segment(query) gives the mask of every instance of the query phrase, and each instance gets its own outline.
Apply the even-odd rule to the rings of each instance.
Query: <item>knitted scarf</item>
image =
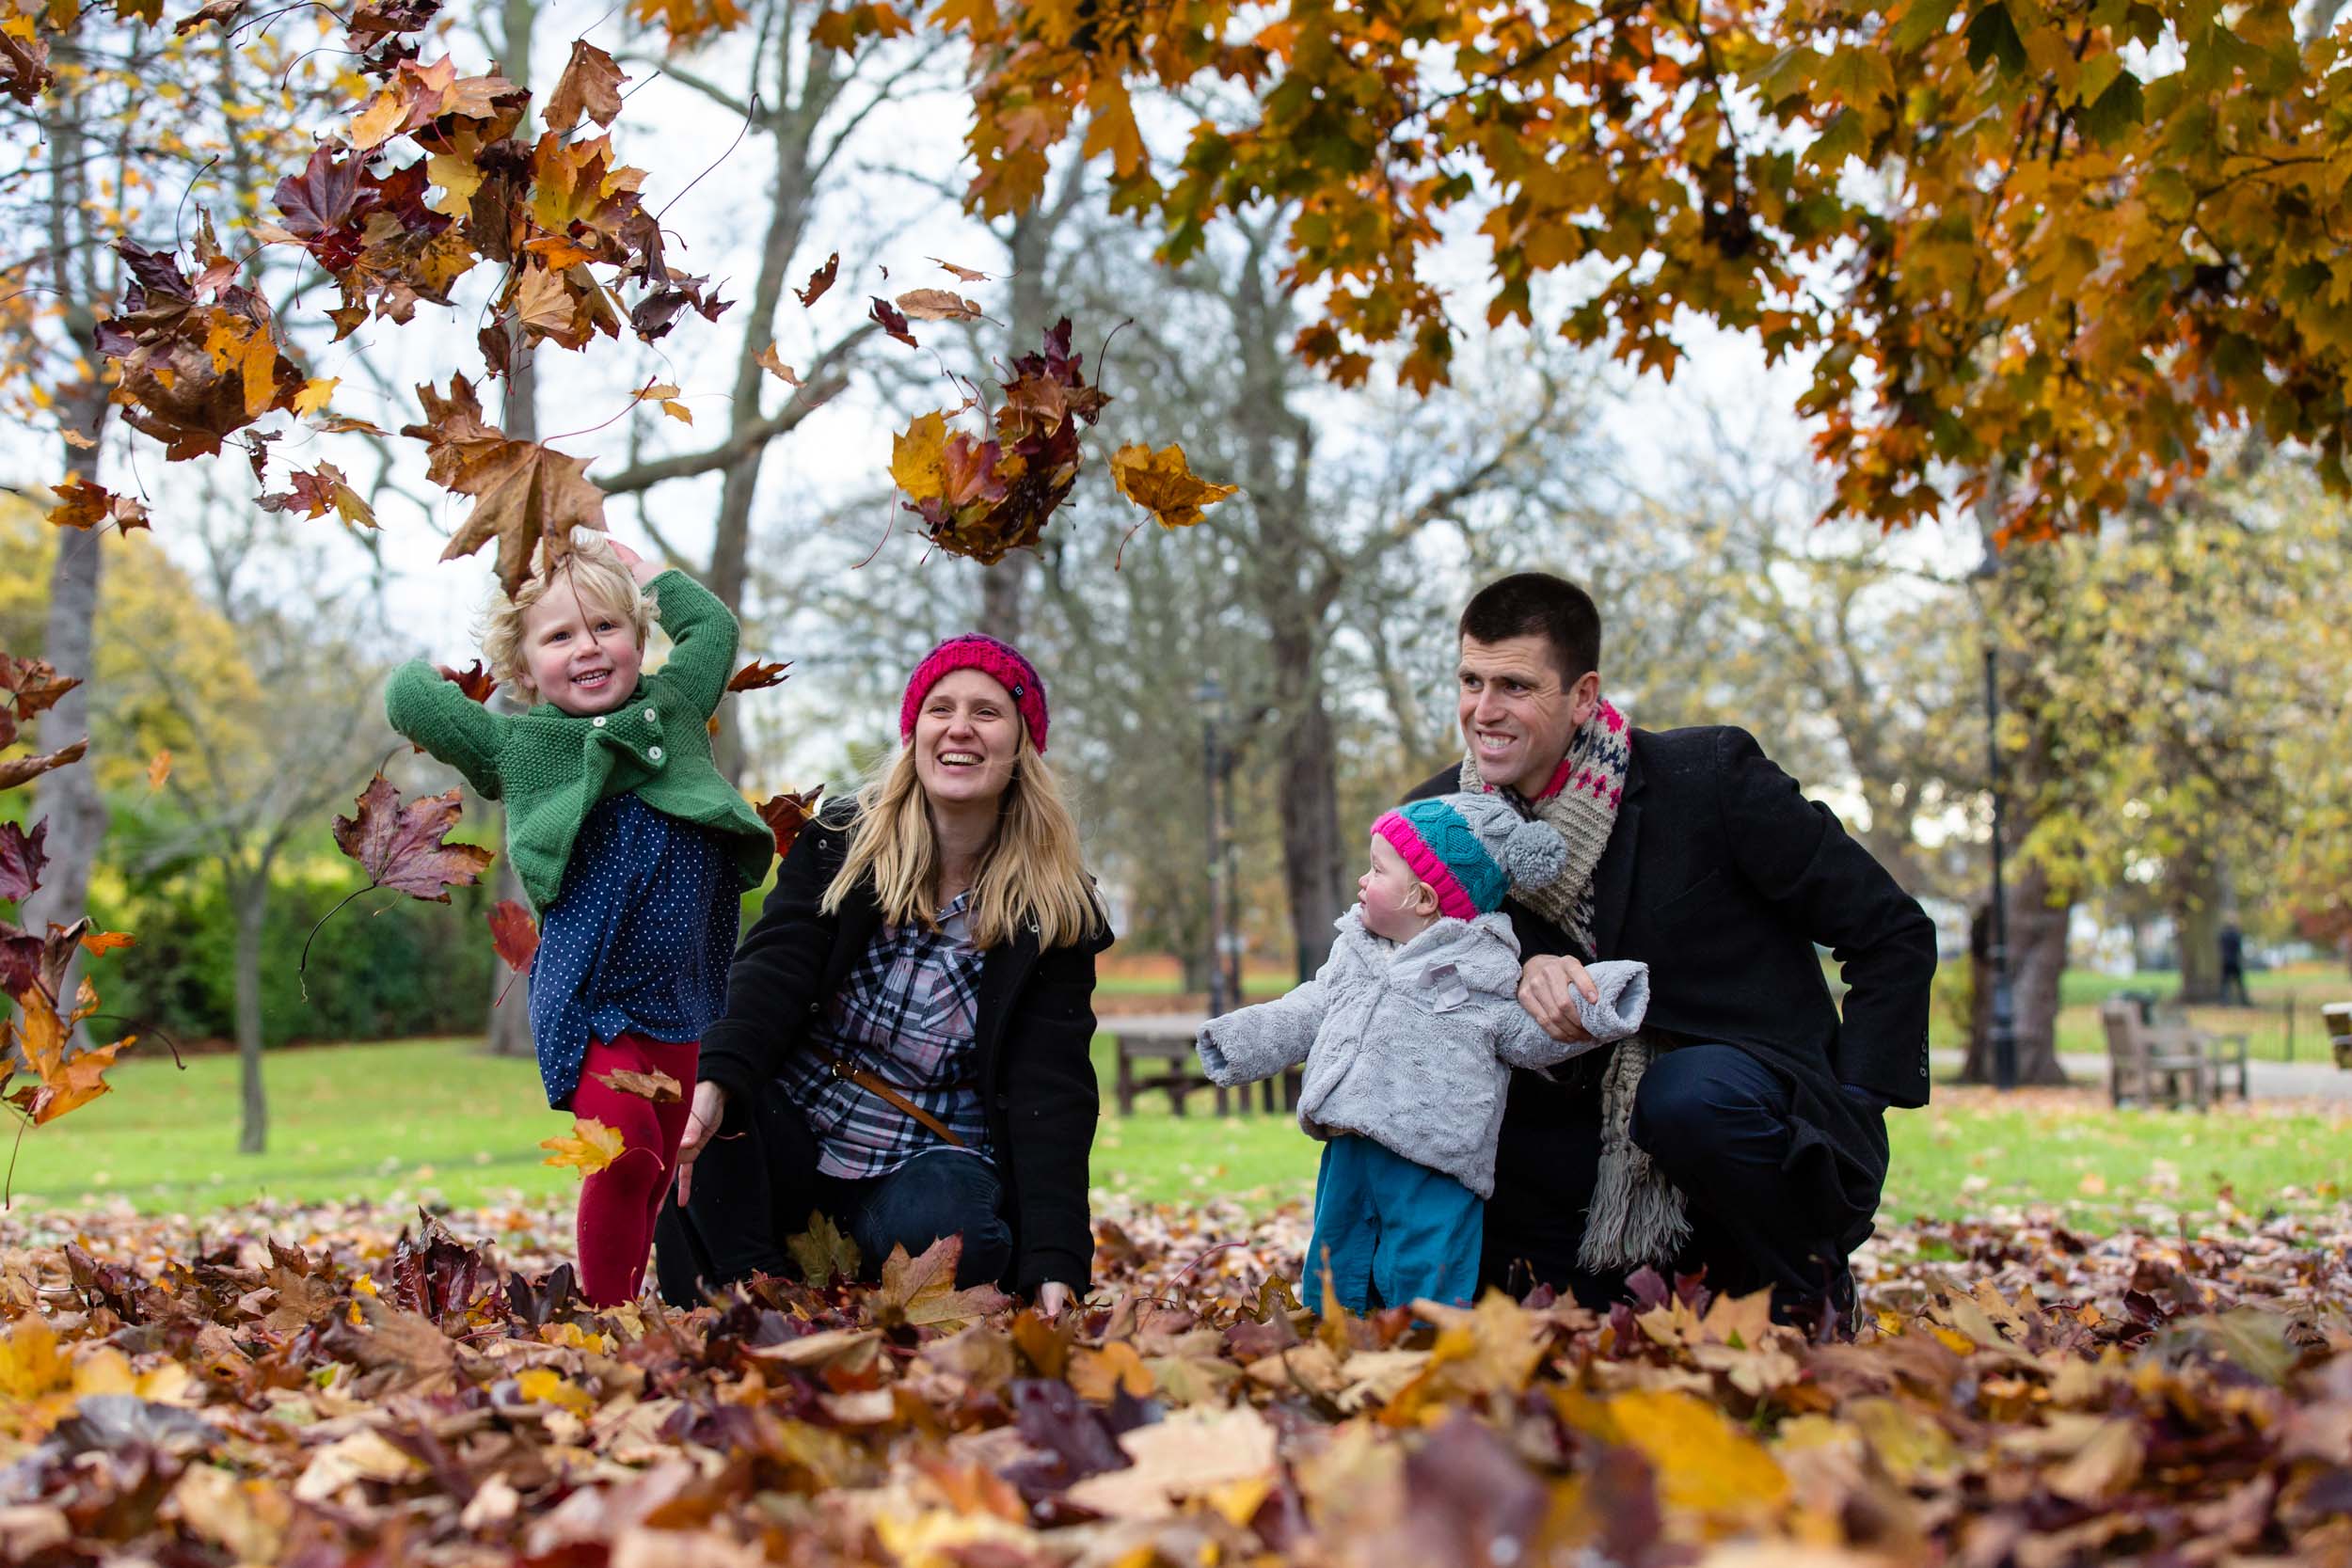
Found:
[[[1641,1079],[1661,1044],[1639,1034],[1615,1045],[1603,1071],[1601,1093],[1602,1143],[1597,1177],[1580,1251],[1581,1266],[1598,1274],[1670,1259],[1691,1231],[1683,1196],[1630,1138],[1630,1117]],[[1546,789],[1534,800],[1502,791],[1523,813],[1555,829],[1567,847],[1566,870],[1554,881],[1538,888],[1513,887],[1512,897],[1563,929],[1588,960],[1596,958],[1593,876],[1613,829],[1631,753],[1624,716],[1605,701],[1579,730]],[[1473,757],[1466,754],[1459,777],[1464,791],[1489,792]]]

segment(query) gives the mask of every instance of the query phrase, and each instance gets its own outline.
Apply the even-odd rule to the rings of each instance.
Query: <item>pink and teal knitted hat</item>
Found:
[[[973,633],[955,636],[940,643],[918,663],[908,682],[902,701],[900,722],[902,743],[912,738],[919,708],[932,688],[946,675],[960,669],[975,669],[995,679],[1011,695],[1035,750],[1042,755],[1046,749],[1048,708],[1043,683],[1029,661],[1012,646],[983,634]]]
[[[1514,888],[1530,889],[1549,884],[1564,871],[1567,851],[1558,832],[1543,821],[1524,818],[1498,796],[1458,793],[1413,801],[1386,813],[1374,823],[1373,832],[1393,846],[1417,878],[1436,891],[1441,914],[1466,920],[1494,911]]]

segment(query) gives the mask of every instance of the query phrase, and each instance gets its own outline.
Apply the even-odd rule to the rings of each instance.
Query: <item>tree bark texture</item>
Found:
[[[263,1046],[261,1004],[262,942],[270,895],[269,868],[266,862],[257,875],[246,876],[230,865],[223,864],[225,883],[235,900],[234,1015],[240,1067],[241,1106],[239,1152],[255,1155],[266,1151],[268,1114],[262,1060]]]

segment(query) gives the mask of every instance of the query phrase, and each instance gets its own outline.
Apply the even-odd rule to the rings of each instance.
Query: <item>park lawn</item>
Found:
[[[429,1040],[284,1051],[270,1054],[271,1149],[259,1157],[235,1152],[237,1072],[232,1056],[194,1057],[183,1073],[166,1061],[128,1061],[111,1074],[118,1091],[22,1138],[13,1178],[14,1201],[51,1210],[125,1201],[145,1212],[201,1212],[264,1196],[284,1201],[364,1200],[472,1205],[572,1192],[578,1178],[542,1164],[538,1140],[567,1130],[565,1119],[545,1108],[533,1062],[485,1057],[458,1040]],[[1950,1217],[2038,1201],[2061,1205],[2082,1229],[2108,1229],[2138,1207],[2208,1210],[2226,1195],[2246,1209],[2299,1207],[2333,1198],[2336,1174],[2352,1167],[2352,1103],[2332,1111],[2263,1106],[2211,1114],[2107,1111],[2096,1091],[2026,1091],[2003,1102],[1989,1090],[1939,1088],[1934,1107],[1889,1117],[1895,1156],[1885,1217]],[[1096,1186],[1149,1201],[1238,1196],[1254,1208],[1310,1195],[1319,1148],[1283,1113],[1216,1117],[1199,1095],[1189,1117],[1174,1117],[1156,1094],[1130,1119],[1106,1112],[1092,1159]],[[1107,1076],[1107,1040],[1097,1037],[1096,1065]]]

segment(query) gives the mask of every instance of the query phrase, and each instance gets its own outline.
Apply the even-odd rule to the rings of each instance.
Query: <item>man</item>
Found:
[[[2243,932],[2233,918],[2222,926],[2218,934],[2218,946],[2220,965],[2220,998],[2223,1003],[2243,1006],[2251,1006],[2245,967]]]
[[[1498,1151],[1496,1192],[1486,1210],[1483,1280],[1518,1292],[1543,1282],[1597,1307],[1615,1298],[1634,1267],[1705,1273],[1710,1287],[1740,1292],[1772,1287],[1776,1314],[1820,1327],[1839,1326],[1853,1310],[1848,1255],[1870,1231],[1888,1157],[1883,1111],[1926,1103],[1934,927],[1915,900],[1739,728],[1714,726],[1657,733],[1632,729],[1601,699],[1599,612],[1584,591],[1559,577],[1527,572],[1495,581],[1472,597],[1460,621],[1459,716],[1467,760],[1425,781],[1411,799],[1460,789],[1496,789],[1563,833],[1570,874],[1541,895],[1517,893],[1504,906],[1522,946],[1521,1003],[1557,1038],[1581,1037],[1571,990],[1596,994],[1583,964],[1601,958],[1640,958],[1651,966],[1652,1002],[1642,1036],[1543,1074],[1515,1072]],[[1830,947],[1848,985],[1842,1024],[1815,952]]]

